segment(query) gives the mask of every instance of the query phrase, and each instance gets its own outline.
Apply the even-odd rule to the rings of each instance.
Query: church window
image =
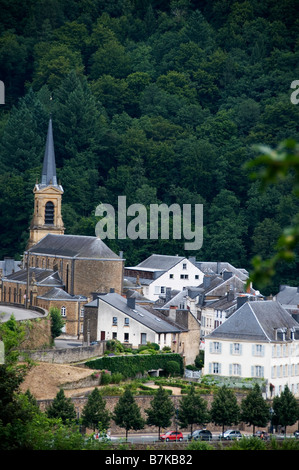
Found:
[[[48,201],[45,206],[45,224],[48,225],[53,225],[54,223],[54,206],[53,202],[49,201]]]

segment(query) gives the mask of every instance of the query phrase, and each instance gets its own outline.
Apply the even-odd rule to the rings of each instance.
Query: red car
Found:
[[[161,434],[160,436],[160,440],[168,442],[169,441],[182,441],[183,439],[183,435],[181,432],[173,431],[169,431],[164,434]]]

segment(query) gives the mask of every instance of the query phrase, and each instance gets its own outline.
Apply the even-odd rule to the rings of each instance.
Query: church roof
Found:
[[[80,259],[111,259],[120,260],[121,258],[117,255],[98,237],[74,235],[65,235],[47,234],[45,237],[27,251],[31,254],[37,254],[50,255],[54,256]]]
[[[37,285],[52,286],[61,286],[63,284],[58,272],[53,270],[40,268],[30,267],[29,270],[29,282],[35,281]],[[27,278],[28,274],[26,269],[22,269],[1,279],[6,281],[23,283],[27,283]]]
[[[43,163],[41,183],[37,185],[39,189],[49,186],[59,187],[62,191],[62,187],[57,183],[56,168],[55,155],[53,133],[52,120],[51,117],[49,121],[48,128],[47,137]]]
[[[46,293],[37,297],[40,299],[51,300],[59,300],[70,301],[79,300],[86,301],[87,299],[86,297],[78,295],[72,295],[63,290],[62,288],[55,287]]]

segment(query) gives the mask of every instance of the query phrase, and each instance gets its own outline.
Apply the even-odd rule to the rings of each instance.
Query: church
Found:
[[[123,286],[124,259],[116,254],[98,237],[63,234],[65,230],[61,213],[62,196],[64,192],[63,187],[57,181],[52,120],[50,117],[48,128],[41,178],[41,183],[36,183],[33,190],[34,196],[34,211],[30,226],[29,240],[23,259],[23,268],[2,278],[1,302],[18,305],[40,307],[48,310],[52,307],[58,307],[65,320],[64,334],[73,337],[82,338],[83,332],[84,304],[92,300],[96,294],[102,294],[112,291],[121,294]]]

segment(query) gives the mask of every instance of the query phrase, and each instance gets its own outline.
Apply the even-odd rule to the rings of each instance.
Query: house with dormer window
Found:
[[[247,301],[238,309],[222,324],[205,337],[205,353],[204,374],[208,374],[225,377],[230,376],[237,378],[257,378],[264,379],[266,386],[266,396],[270,397],[272,393],[279,395],[287,384],[294,396],[299,396],[299,325],[294,319],[277,301]]]

